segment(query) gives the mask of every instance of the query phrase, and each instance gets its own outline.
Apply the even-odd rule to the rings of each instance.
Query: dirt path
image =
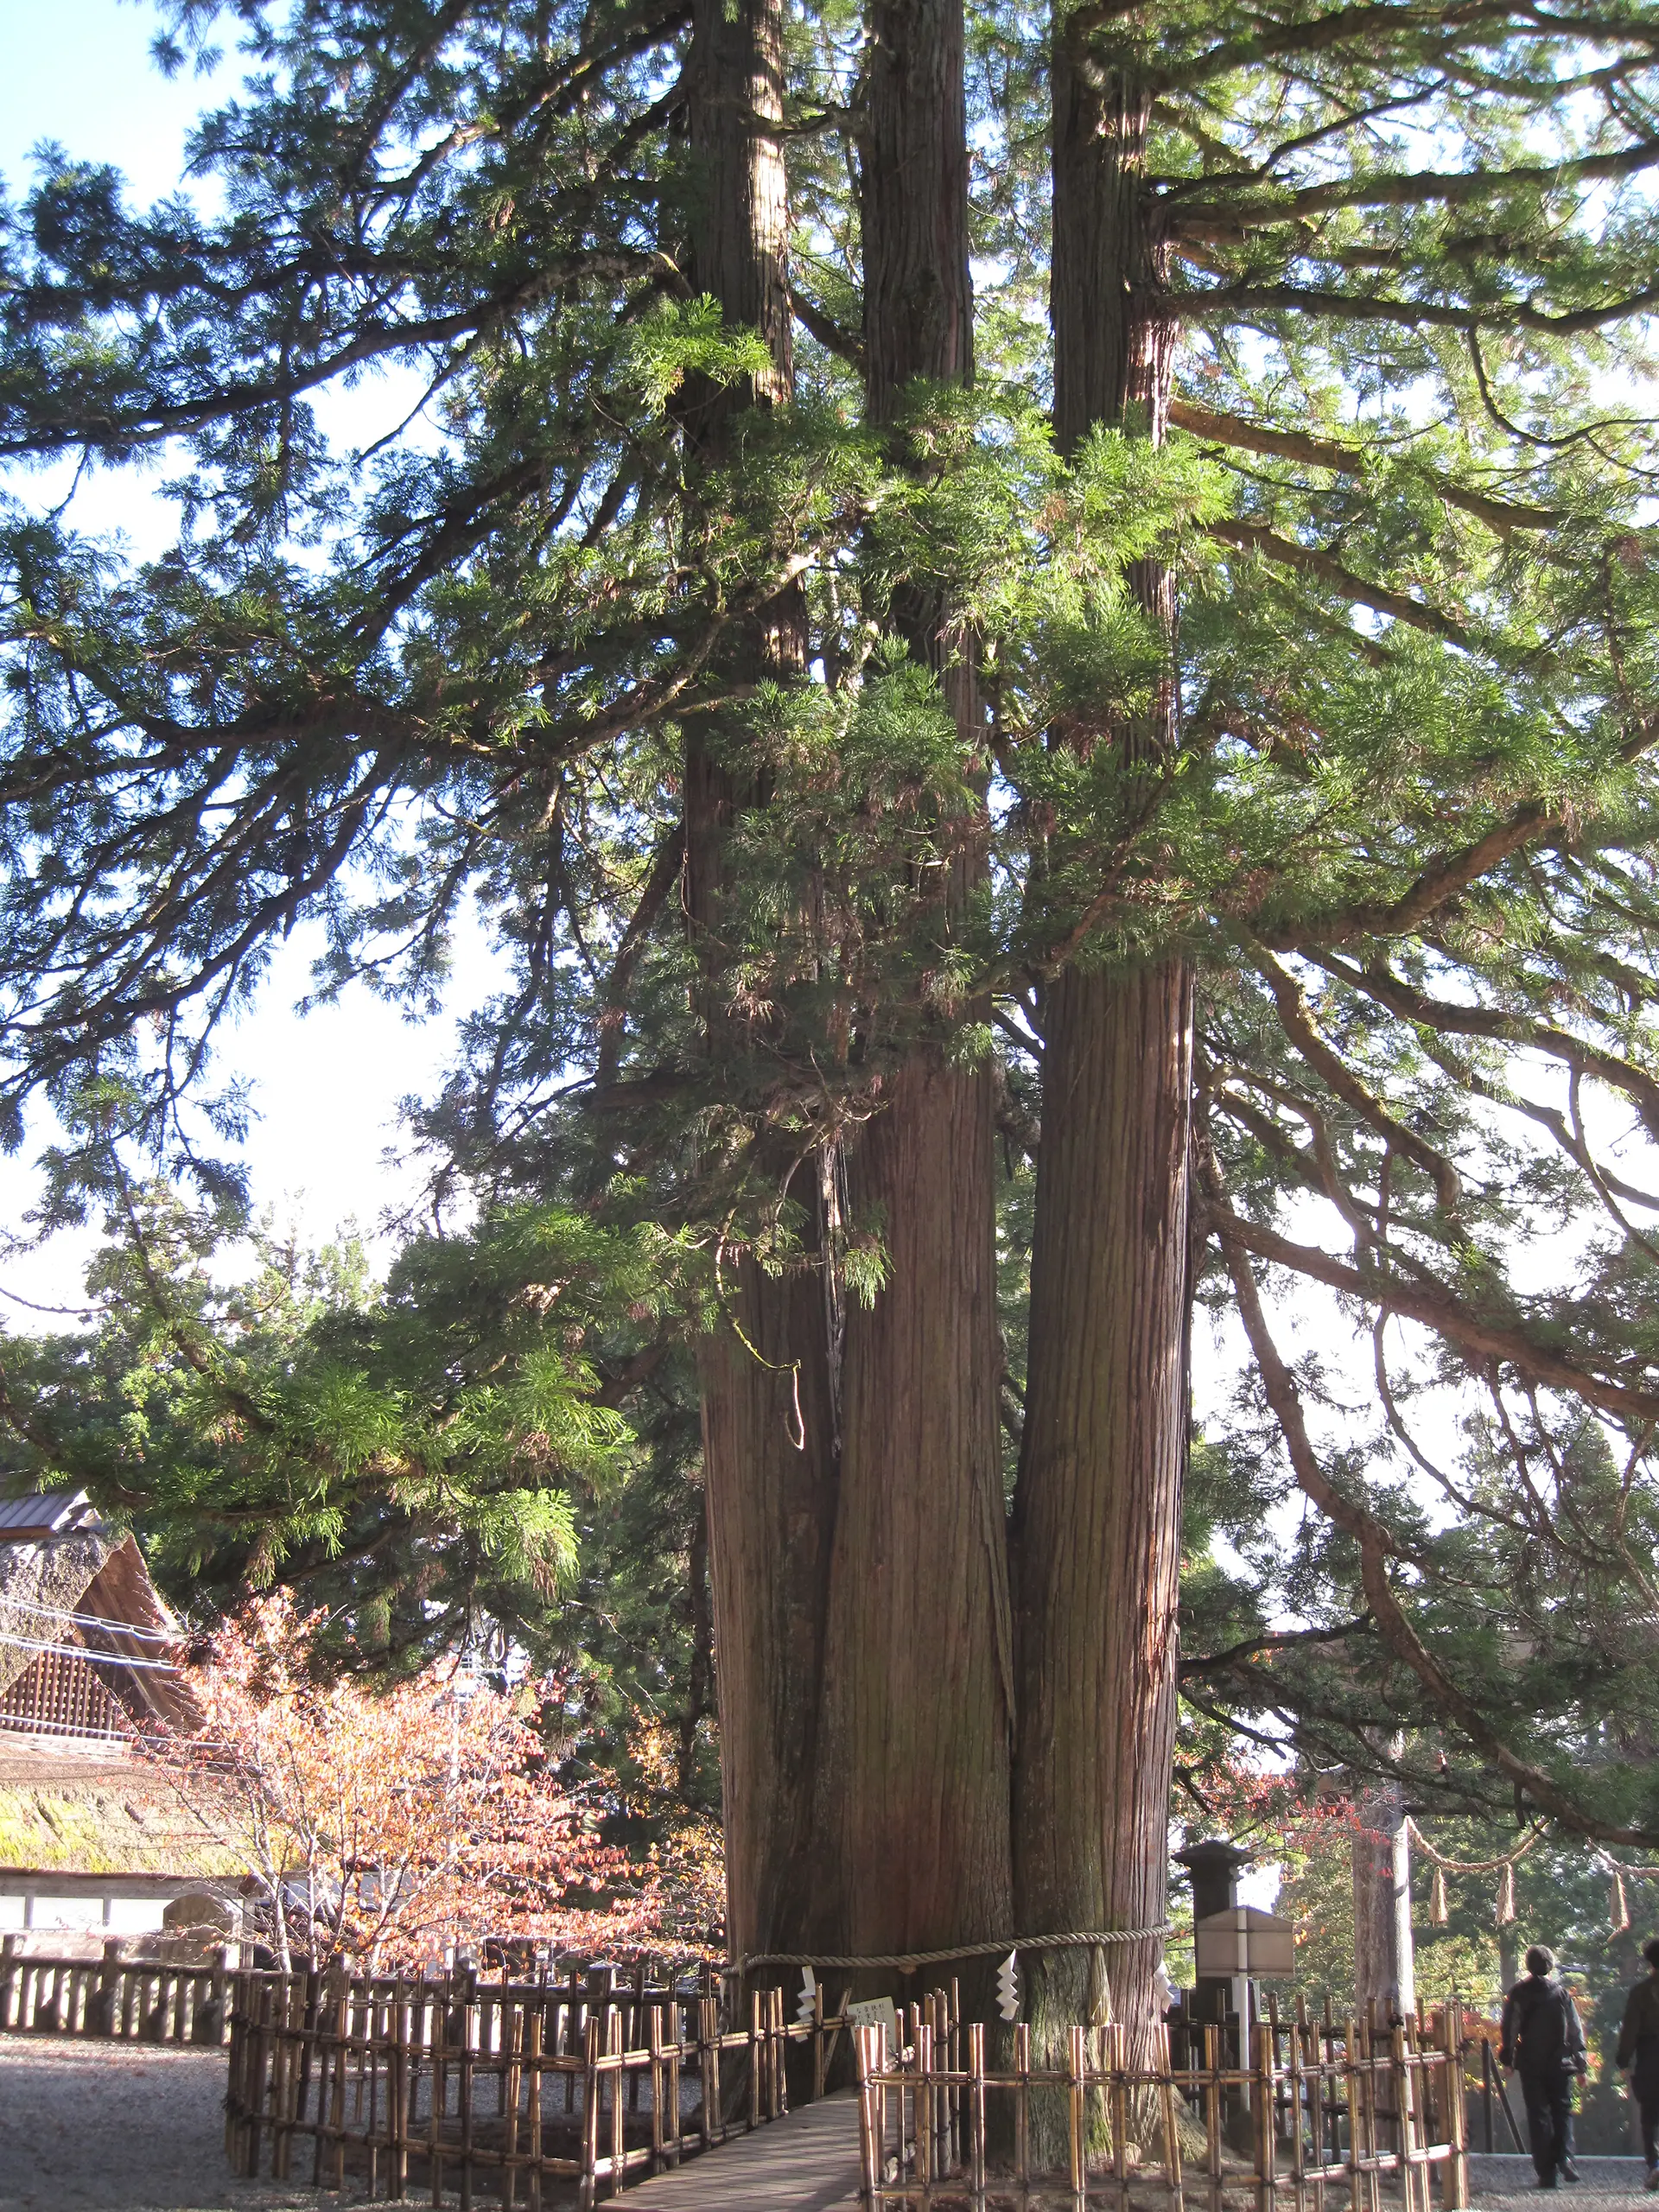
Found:
[[[0,2034],[0,2212],[315,2212],[339,2200],[288,2184],[236,2181],[230,2177],[223,2149],[223,2108],[226,2063],[223,2050]]]

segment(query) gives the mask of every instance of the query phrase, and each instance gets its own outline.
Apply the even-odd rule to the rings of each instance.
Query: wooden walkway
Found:
[[[809,2104],[690,2161],[682,2168],[626,2191],[616,2202],[631,2212],[857,2212],[860,2152],[857,2095],[848,2090]]]

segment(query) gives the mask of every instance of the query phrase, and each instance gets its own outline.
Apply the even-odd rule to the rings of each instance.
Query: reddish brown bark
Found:
[[[846,1170],[855,1215],[881,1221],[892,1273],[870,1311],[852,1303],[846,1321],[841,1491],[833,1562],[825,1697],[826,1820],[844,1876],[836,1916],[849,1948],[881,1954],[998,1936],[1009,1926],[1011,1879],[1007,1819],[1011,1682],[997,1400],[1000,1359],[995,1298],[993,1102],[989,1068],[951,1065],[943,1039],[924,1039],[886,1084],[880,1109],[849,1148]],[[873,9],[863,161],[864,325],[869,416],[891,423],[912,378],[966,383],[972,368],[961,0],[877,0]],[[938,601],[908,589],[893,610],[915,655],[938,671],[966,743],[981,742],[969,640],[946,636]],[[968,857],[941,874],[938,925],[951,928],[976,863]],[[972,823],[950,823],[945,833],[972,846]]]
[[[810,1879],[818,1694],[822,1676],[826,1564],[836,1474],[821,1281],[807,1269],[774,1278],[741,1250],[724,1263],[725,1324],[699,1344],[710,1580],[721,1726],[728,1892],[728,1940],[734,1954],[795,1947]],[[690,472],[730,462],[750,412],[787,396],[791,372],[786,272],[787,196],[781,145],[783,22],[779,0],[698,0],[688,76],[687,136],[696,194],[686,254],[692,286],[718,299],[728,322],[757,329],[768,340],[772,371],[748,390],[689,380],[680,407]],[[686,913],[706,978],[702,1009],[709,1052],[727,1074],[739,1075],[753,1041],[726,1011],[728,840],[737,814],[760,795],[734,778],[721,751],[725,730],[702,723],[687,746],[684,791]],[[739,683],[801,664],[803,607],[791,593],[728,637],[721,673]]]
[[[1192,977],[1186,963],[1168,959],[1134,969],[1071,964],[1046,995],[1042,1129],[1033,1237],[1027,1411],[1016,1514],[1020,1720],[1014,1804],[1015,1906],[1022,1928],[1046,1932],[1154,1926],[1164,1918],[1168,1791],[1174,1726],[1180,1510],[1188,1420],[1185,1360]],[[1160,312],[1165,271],[1144,170],[1150,99],[1128,76],[1089,61],[1064,24],[1054,41],[1052,290],[1058,435],[1069,453],[1093,424],[1125,425],[1160,438],[1167,411],[1173,331]],[[1098,1954],[1047,1953],[1029,1962],[1029,2010],[1039,2046],[1052,2044],[1068,2023],[1096,2017],[1106,1996],[1142,2051],[1148,2041],[1160,1943],[1144,1941]],[[1145,720],[1110,721],[1100,739],[1149,766],[1179,741],[1173,674]],[[1150,563],[1131,573],[1131,588],[1173,645],[1171,580]]]

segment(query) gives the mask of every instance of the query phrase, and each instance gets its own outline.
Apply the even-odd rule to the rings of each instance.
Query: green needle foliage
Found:
[[[691,6],[548,0],[183,0],[162,10],[170,63],[224,27],[245,42],[249,80],[193,142],[194,190],[140,213],[111,174],[47,153],[0,233],[0,632],[8,689],[0,780],[0,1040],[9,1140],[37,1092],[64,1116],[52,1217],[108,1199],[141,1152],[230,1206],[237,1186],[200,1128],[243,1133],[213,1050],[296,919],[325,925],[320,990],[359,977],[418,1007],[443,990],[455,917],[476,899],[499,949],[499,991],[469,1010],[454,1078],[417,1118],[439,1193],[479,1207],[477,1230],[413,1243],[387,1286],[219,1291],[184,1203],[145,1197],[108,1265],[104,1332],[23,1348],[7,1368],[19,1470],[61,1465],[251,1573],[361,1575],[402,1653],[572,1590],[581,1524],[625,1462],[690,1559],[688,1338],[721,1314],[729,1252],[876,1300],[888,1266],[883,1220],[855,1215],[821,1245],[785,1172],[856,1139],[918,1041],[994,1071],[1001,1105],[1005,1425],[1018,1463],[1032,1160],[1067,1103],[1043,1092],[1044,1027],[1058,976],[1195,965],[1193,1293],[1239,1370],[1210,1409],[1192,1487],[1186,1656],[1192,1777],[1237,1728],[1325,1767],[1404,1731],[1421,1793],[1471,1816],[1522,1798],[1572,1828],[1659,1836],[1652,1651],[1659,1607],[1659,1058],[1654,1037],[1659,594],[1649,316],[1659,302],[1659,11],[1488,3],[976,9],[969,23],[978,385],[912,389],[896,424],[866,419],[858,198],[868,26],[841,6],[792,11],[783,50],[797,354],[789,397],[737,410],[717,456],[698,460],[687,422],[766,378],[772,356],[690,280],[709,189],[683,133]],[[1049,88],[1058,56],[1116,104],[1141,272],[1121,310],[1163,362],[1164,389],[1060,446],[1046,301],[1063,322],[1080,247],[1051,214]],[[689,943],[682,892],[689,738],[735,790],[717,943]],[[78,528],[70,474],[156,464],[178,526],[164,556],[134,561]],[[805,645],[752,683],[729,645],[788,599]],[[906,624],[925,601],[982,696],[965,723]],[[1288,1341],[1312,1312],[1325,1323],[1325,1363]],[[1171,579],[1177,628],[1152,612],[1151,573]],[[1120,742],[1167,708],[1171,744]]]

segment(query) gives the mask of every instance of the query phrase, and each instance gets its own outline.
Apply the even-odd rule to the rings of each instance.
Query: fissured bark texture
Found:
[[[1187,963],[1169,958],[1135,969],[1064,966],[1046,995],[1042,1125],[1033,1237],[1027,1408],[1016,1514],[1020,1720],[1014,1808],[1016,1910],[1024,1931],[1053,1932],[1154,1927],[1165,1917],[1167,1802],[1174,1723],[1181,1496],[1186,1454],[1189,1133],[1194,986]],[[1150,97],[1133,79],[1082,59],[1080,41],[1062,23],[1053,43],[1053,315],[1058,438],[1069,453],[1097,423],[1161,437],[1173,363],[1173,326],[1161,312],[1166,271],[1144,169]],[[1152,2043],[1159,1941],[1038,1955],[1030,1967],[1028,2006],[1039,2049],[1052,2050],[1068,2024],[1101,2017],[1107,1997],[1138,2058]],[[1103,716],[1098,741],[1150,766],[1179,743],[1172,581],[1148,563],[1131,572],[1130,588],[1171,645],[1171,671],[1149,714],[1135,721]]]
[[[923,1018],[915,1046],[881,1084],[875,1112],[847,1149],[847,1179],[854,1219],[880,1222],[892,1272],[870,1310],[849,1300],[846,1319],[841,1490],[833,1560],[825,1700],[826,1821],[845,1875],[837,1905],[849,1949],[879,1954],[995,1938],[1007,1930],[1012,1900],[1008,1820],[1011,1656],[998,1413],[1001,1358],[995,1306],[993,1096],[989,1067],[954,1065]],[[973,364],[961,0],[874,0],[863,162],[864,330],[869,416],[893,423],[912,379],[966,384]],[[893,612],[915,656],[938,673],[965,745],[983,744],[971,639],[950,633],[938,598],[902,588]],[[974,817],[938,825],[956,853],[912,890],[936,900],[940,935],[954,933],[984,859],[981,824]],[[965,1993],[978,1996],[994,1968],[978,1961],[963,1968]],[[874,1974],[869,1986],[904,1987],[892,1974]]]

